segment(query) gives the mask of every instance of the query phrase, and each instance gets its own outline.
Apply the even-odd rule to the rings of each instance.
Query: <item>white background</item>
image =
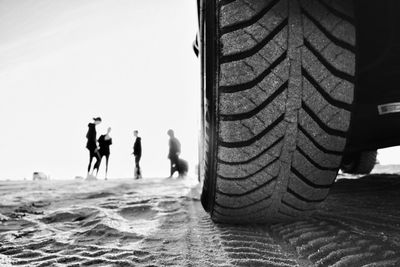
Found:
[[[98,136],[106,131],[107,127],[113,127],[109,177],[132,177],[134,161],[131,155],[133,143],[133,130],[137,128],[142,137],[143,153],[142,163],[144,175],[167,177],[169,173],[167,129],[173,128],[182,144],[182,157],[190,161],[192,172],[197,158],[197,146],[199,125],[200,95],[199,62],[191,49],[196,32],[197,20],[196,1],[191,0],[0,0],[0,124],[0,179],[13,179],[32,178],[32,171],[42,171],[51,175],[52,179],[65,179],[86,175],[88,152],[85,148],[87,125],[94,116],[101,116],[104,122],[97,128]]]

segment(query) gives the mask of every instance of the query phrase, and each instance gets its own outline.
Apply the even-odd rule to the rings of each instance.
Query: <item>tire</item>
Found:
[[[324,1],[302,0],[215,0],[203,1],[200,30],[203,83],[203,156],[202,173],[204,177],[202,205],[214,221],[228,223],[267,223],[291,220],[308,215],[326,198],[339,169],[350,123],[355,77],[355,27],[353,19],[352,1],[342,0]]]
[[[349,155],[344,156],[341,168],[343,172],[351,174],[369,174],[375,166],[377,158],[377,152],[376,150],[374,151],[364,151],[357,153]]]

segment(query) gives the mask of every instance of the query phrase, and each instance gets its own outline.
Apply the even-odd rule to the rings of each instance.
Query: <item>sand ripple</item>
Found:
[[[24,185],[13,184],[8,188],[18,188],[13,195],[9,193],[5,195],[9,202],[0,204],[0,266],[18,265],[23,266],[322,266],[400,266],[400,193],[400,176],[373,175],[357,180],[350,179],[338,181],[326,202],[314,216],[302,221],[263,226],[254,225],[238,226],[214,224],[193,195],[199,190],[180,181],[153,180],[137,182],[124,180],[104,183],[89,184],[70,182],[62,186],[46,181],[33,191],[43,199],[27,197],[28,201],[15,197]],[[49,187],[54,194],[48,196]]]

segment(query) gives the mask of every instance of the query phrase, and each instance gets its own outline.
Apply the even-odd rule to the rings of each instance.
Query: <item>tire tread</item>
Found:
[[[354,64],[355,56],[353,12],[346,1],[339,0],[327,1],[309,0],[305,1],[277,0],[267,1],[253,0],[220,1],[218,38],[220,43],[218,79],[219,108],[218,123],[216,194],[211,214],[214,221],[234,223],[282,221],[310,214],[326,197],[336,177],[345,145],[352,107],[353,91],[355,76]],[[295,27],[299,27],[305,31],[293,36]],[[330,16],[315,16],[319,9]],[[337,31],[338,27],[345,27],[345,33]],[[317,39],[312,33],[322,37]]]

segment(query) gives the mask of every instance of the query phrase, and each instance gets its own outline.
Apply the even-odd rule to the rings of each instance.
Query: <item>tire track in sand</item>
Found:
[[[279,224],[272,226],[273,232],[297,251],[300,257],[309,260],[316,266],[400,266],[400,211],[398,207],[400,200],[400,177],[396,175],[370,175],[359,179],[345,179],[337,181],[326,201],[310,219],[292,223]]]
[[[271,228],[268,226],[236,226],[213,223],[197,201],[186,201],[181,204],[184,205],[184,212],[180,212],[168,215],[159,231],[149,238],[155,241],[152,245],[148,244],[141,248],[159,255],[154,263],[155,266],[164,266],[168,265],[181,266],[309,266],[310,261],[302,259],[298,259],[296,252],[282,243],[277,243],[271,234]]]

